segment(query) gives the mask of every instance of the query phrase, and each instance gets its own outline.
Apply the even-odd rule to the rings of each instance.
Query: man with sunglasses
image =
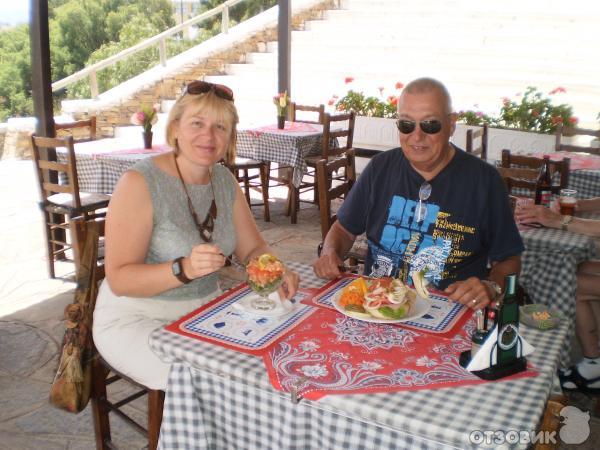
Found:
[[[338,213],[338,221],[334,223],[325,239],[320,258],[314,264],[315,273],[324,279],[339,276],[343,258],[358,235],[366,232],[369,247],[365,265],[365,274],[376,276],[400,276],[424,270],[428,281],[448,294],[449,298],[475,309],[481,309],[500,296],[503,289],[505,275],[520,272],[520,254],[524,248],[514,221],[503,182],[494,167],[449,143],[456,126],[456,115],[452,111],[450,95],[443,84],[431,78],[421,78],[408,83],[398,101],[398,125],[401,147],[375,156],[359,178]]]

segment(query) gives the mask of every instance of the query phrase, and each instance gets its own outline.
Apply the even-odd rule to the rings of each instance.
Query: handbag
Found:
[[[97,265],[99,226],[97,222],[91,221],[82,221],[78,226],[84,227],[84,243],[79,267],[77,271],[77,286],[73,302],[65,307],[65,331],[63,339],[58,368],[50,389],[50,403],[56,407],[76,414],[85,408],[91,395],[92,365],[97,354],[94,348],[91,334],[93,315],[97,293]]]

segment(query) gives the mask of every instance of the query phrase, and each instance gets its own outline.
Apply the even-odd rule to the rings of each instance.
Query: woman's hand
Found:
[[[225,263],[225,258],[222,253],[221,249],[217,246],[212,244],[200,244],[192,248],[190,255],[183,260],[183,267],[186,276],[191,279],[195,279],[217,271],[223,267]]]
[[[539,223],[547,227],[556,228],[561,228],[562,218],[559,213],[541,205],[527,205],[516,210],[515,215],[517,222],[526,224],[529,223]]]
[[[291,299],[297,291],[299,283],[299,277],[298,273],[290,270],[286,270],[283,276],[283,280],[282,284],[278,290],[278,292],[281,298]]]

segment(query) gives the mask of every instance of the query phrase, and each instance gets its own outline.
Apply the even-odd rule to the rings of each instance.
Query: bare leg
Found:
[[[581,269],[577,279],[578,283],[576,309],[576,332],[582,348],[584,356],[588,358],[595,358],[600,357],[600,349],[598,345],[598,330],[596,318],[590,302],[600,300],[600,274],[581,273]]]

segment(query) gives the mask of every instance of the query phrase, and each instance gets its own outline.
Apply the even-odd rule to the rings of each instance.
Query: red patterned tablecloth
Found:
[[[551,160],[560,161],[566,157],[570,158],[570,170],[596,170],[600,169],[600,156],[575,152],[560,152],[548,153],[538,152],[531,155],[542,159],[545,155],[549,156]]]
[[[464,328],[451,339],[418,332],[399,326],[371,323],[349,318],[335,311],[323,308],[305,320],[291,333],[275,344],[263,358],[271,382],[276,389],[288,392],[296,391],[299,396],[314,400],[329,394],[389,392],[463,386],[486,382],[461,367],[458,362],[460,353],[471,348],[470,337],[474,328],[474,320],[469,320]],[[531,369],[503,380],[538,375]]]

